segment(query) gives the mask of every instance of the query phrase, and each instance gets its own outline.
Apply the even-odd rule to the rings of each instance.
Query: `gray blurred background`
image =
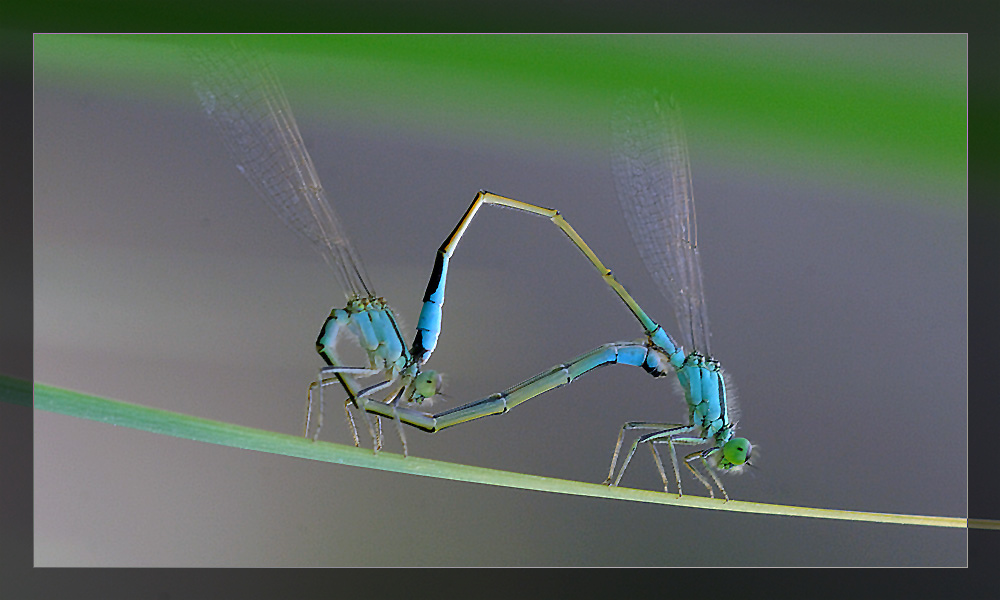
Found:
[[[742,410],[739,432],[754,441],[759,470],[723,481],[736,499],[863,511],[965,516],[967,500],[967,217],[964,181],[909,176],[888,158],[882,178],[878,153],[846,156],[803,133],[784,137],[762,119],[714,116],[695,90],[671,89],[685,108],[714,352],[734,378]],[[312,345],[325,316],[344,296],[318,256],[280,223],[241,177],[196,102],[174,47],[157,39],[36,37],[35,172],[35,379],[41,383],[287,434],[300,431],[305,388],[321,363]],[[342,467],[189,442],[38,411],[35,416],[35,566],[713,565],[965,565],[966,531],[757,516],[542,494]],[[453,53],[438,66],[393,52],[339,53],[333,37],[325,54],[278,53],[274,58],[311,154],[377,289],[412,329],[436,250],[480,188],[560,210],[649,313],[674,332],[673,313],[639,262],[614,197],[607,148],[611,95],[558,87],[525,58],[516,67],[473,64],[462,73]],[[443,333],[431,365],[446,373],[446,408],[493,393],[604,342],[636,338],[642,331],[575,249],[549,223],[507,211],[483,209],[452,260]],[[627,420],[682,420],[685,409],[669,382],[653,380],[637,369],[608,367],[509,412],[433,435],[409,431],[410,452],[417,456],[568,479],[602,482],[619,427]],[[638,58],[663,60],[665,69],[703,53],[730,58],[736,82],[785,60],[791,74],[835,73],[879,83],[906,99],[906,82],[929,81],[964,99],[965,37],[710,37],[646,41]],[[657,490],[660,481],[648,453],[638,453],[622,485]],[[331,408],[323,439],[351,443],[340,410]],[[545,53],[585,41],[553,37],[527,40]],[[136,53],[164,62],[130,72]],[[413,92],[407,74],[441,93]],[[754,91],[734,85],[730,93],[752,103]],[[836,103],[825,97],[815,107],[818,120]]]

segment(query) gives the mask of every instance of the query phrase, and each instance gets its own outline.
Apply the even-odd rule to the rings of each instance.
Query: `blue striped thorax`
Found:
[[[392,377],[400,375],[410,362],[410,355],[405,346],[399,331],[394,315],[384,299],[376,297],[362,298],[356,297],[349,300],[345,308],[332,310],[320,331],[316,344],[319,353],[330,366],[341,365],[336,353],[336,343],[340,332],[345,330],[355,337],[361,347],[366,352],[371,368],[388,371]]]
[[[440,393],[442,383],[440,374],[432,370],[422,371],[404,345],[394,314],[382,297],[359,298],[354,296],[343,309],[333,309],[321,329],[316,342],[317,351],[330,366],[343,366],[336,352],[336,345],[339,335],[345,331],[357,339],[358,343],[368,356],[369,365],[373,370],[382,371],[391,379],[401,377],[405,383],[404,396],[407,401],[418,402]]]
[[[719,446],[725,443],[732,436],[727,403],[725,382],[719,362],[713,359],[705,357],[697,351],[687,356],[676,373],[684,391],[692,424],[699,428],[705,436],[714,438]]]

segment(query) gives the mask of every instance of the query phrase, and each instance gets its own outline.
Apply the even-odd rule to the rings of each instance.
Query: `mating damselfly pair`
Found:
[[[606,483],[617,486],[640,443],[650,448],[666,491],[670,484],[656,445],[668,446],[678,494],[683,494],[676,446],[708,446],[684,456],[683,462],[714,498],[713,486],[694,464],[698,463],[728,500],[728,495],[714,471],[732,472],[749,463],[751,444],[736,435],[732,400],[727,394],[727,379],[718,361],[711,357],[686,140],[679,112],[673,104],[650,93],[632,92],[621,98],[614,112],[614,181],[629,229],[645,266],[673,307],[682,336],[680,345],[652,320],[558,211],[481,190],[437,252],[412,341],[408,344],[388,303],[375,292],[358,256],[322,187],[278,79],[261,55],[233,44],[220,51],[196,53],[196,90],[204,109],[219,130],[240,171],[288,227],[307,239],[336,274],[347,296],[346,307],[333,309],[321,329],[315,346],[326,364],[309,388],[304,435],[317,439],[322,423],[325,397],[333,384],[346,392],[345,408],[356,446],[361,444],[351,409],[360,409],[377,451],[382,445],[381,417],[395,421],[406,454],[407,446],[402,424],[431,433],[483,417],[504,413],[523,402],[570,382],[602,365],[619,364],[640,367],[655,378],[674,373],[683,390],[688,409],[687,424],[639,421],[627,422],[620,428]],[[442,391],[439,374],[423,367],[434,352],[441,329],[449,262],[470,223],[485,205],[500,206],[549,219],[577,247],[643,327],[643,337],[633,341],[607,343],[499,393],[435,414],[420,410],[420,403]],[[345,365],[336,352],[337,339],[346,334],[355,339],[367,355],[367,365]],[[647,431],[633,441],[616,476],[615,472],[626,431]]]

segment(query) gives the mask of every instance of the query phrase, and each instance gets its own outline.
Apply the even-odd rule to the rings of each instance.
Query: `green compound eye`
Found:
[[[441,376],[435,371],[424,371],[414,380],[414,389],[416,394],[424,398],[431,398],[439,393],[441,389],[442,381]]]
[[[745,438],[734,438],[725,444],[723,448],[723,456],[725,460],[733,466],[743,465],[750,458],[752,447],[749,441]]]

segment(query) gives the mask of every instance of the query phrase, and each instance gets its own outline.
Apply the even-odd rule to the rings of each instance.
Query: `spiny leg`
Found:
[[[705,487],[709,492],[711,498],[714,498],[714,491],[707,479],[692,466],[691,461],[699,457],[703,454],[700,451],[692,453],[685,457],[685,464],[688,468]],[[706,468],[722,490],[722,487],[717,478],[708,467],[707,463],[704,460]],[[726,494],[726,498],[728,502],[728,497]],[[725,496],[725,492],[723,488],[723,492]]]
[[[664,486],[664,492],[669,493],[668,479],[661,460],[655,445],[651,443],[649,447],[653,456],[656,466]]]
[[[622,467],[614,481],[612,485],[616,487],[619,485],[620,481],[623,476],[626,469],[638,446],[639,442],[637,438],[633,443],[629,450],[623,463]]]
[[[400,388],[396,393],[394,398],[389,403],[393,408],[393,420],[395,421],[397,429],[402,445],[404,458],[408,456],[407,442],[398,412],[398,403],[406,388]]]
[[[360,447],[360,442],[355,421],[350,409],[351,401],[349,398],[344,401],[344,409],[352,434],[355,447]],[[318,435],[318,429],[317,431],[317,437]]]
[[[316,381],[312,381],[307,391],[307,399],[304,430],[302,436],[317,442],[324,423],[325,407],[325,399],[323,395],[323,387],[330,383],[324,383],[323,376],[323,371],[321,370]],[[319,400],[316,421],[316,428],[312,435],[309,434],[310,424],[313,412],[313,399],[314,389],[318,390]],[[356,428],[352,417],[348,412],[349,422],[352,429],[352,434],[356,448],[360,445]],[[338,374],[338,379],[343,387],[350,394],[346,382],[340,379]],[[344,402],[351,403],[350,398]]]
[[[376,415],[375,420],[375,425],[373,428],[371,418],[365,407],[373,403],[382,404],[389,403],[372,400],[368,397],[389,387],[396,383],[396,378],[388,380],[363,389],[354,396],[353,401],[355,405],[362,409],[363,416],[367,424],[373,439],[374,452],[377,454],[383,447],[384,441],[381,417]],[[398,397],[402,393],[406,386],[402,386],[393,393]],[[404,450],[406,454],[405,439],[403,440]]]
[[[359,447],[360,443],[355,422],[350,410],[352,404],[361,408],[370,433],[373,439],[374,448],[376,453],[382,449],[384,440],[382,430],[381,417],[376,414],[375,426],[372,425],[371,417],[364,408],[374,402],[368,396],[392,386],[396,380],[390,379],[361,390],[345,400],[344,408],[347,419],[353,435],[355,446]],[[391,400],[387,399],[381,403],[395,407],[405,391],[406,385],[399,385],[394,392]],[[402,445],[404,457],[408,456],[407,441],[398,416],[394,416]],[[332,380],[318,385],[314,382],[310,388],[319,386],[320,392],[320,406],[323,406],[322,386],[332,384]],[[319,413],[317,430],[313,439],[318,435],[322,420],[322,412]],[[331,372],[331,369],[325,369],[321,372]]]
[[[631,458],[640,443],[648,443],[652,445],[656,443],[667,443],[670,447],[675,477],[678,487],[679,498],[682,494],[682,488],[674,444],[686,444],[693,445],[705,443],[709,441],[702,437],[676,437],[681,434],[694,430],[694,426],[684,426],[678,425],[666,430],[654,432],[640,437],[635,440],[614,484],[618,485]],[[704,453],[695,452],[685,458],[685,463],[702,483],[708,487],[710,495],[714,498],[714,492],[703,477],[692,467],[689,461],[695,457],[701,455],[704,461]],[[666,486],[667,484],[664,471],[654,448],[654,456],[657,460],[659,470]],[[710,473],[718,484],[718,480],[709,468]]]
[[[696,459],[700,458],[706,471],[711,477],[722,493],[727,503],[730,499],[723,485],[708,462],[704,451],[700,451],[691,454],[685,457],[685,464],[706,487],[709,491],[711,497],[714,498],[714,491],[707,479],[696,470],[690,462]]]
[[[383,443],[382,432],[382,425],[381,420],[377,415],[374,420],[374,426],[371,417],[366,411],[361,411],[373,442],[373,452],[376,454],[381,451]],[[345,403],[345,410],[347,410]]]
[[[381,449],[383,444],[381,419],[381,415],[376,411],[367,410],[372,406],[378,404],[391,407],[392,411],[391,418],[395,421],[398,433],[402,446],[404,458],[408,456],[408,449],[407,442],[397,410],[398,404],[403,397],[408,387],[405,383],[400,385],[383,401],[375,401],[368,398],[374,393],[390,387],[396,382],[395,378],[362,390],[356,395],[358,407],[362,409],[366,420],[370,422],[369,412],[376,414],[376,421],[378,425],[378,432],[376,440],[376,452]]]
[[[702,461],[705,468],[723,494],[723,495],[727,503],[730,499],[725,489],[720,480],[715,473],[705,458],[703,458]]]
[[[318,387],[319,397],[319,410],[317,414],[317,427],[312,436],[313,441],[317,440],[324,421],[325,403],[323,393],[323,387],[337,383],[347,392],[349,397],[345,401],[345,411],[355,446],[360,448],[360,441],[354,419],[349,410],[349,405],[359,406],[366,401],[366,397],[393,385],[395,379],[390,379],[365,388],[358,392],[354,391],[344,375],[368,376],[380,373],[384,371],[364,367],[328,366],[320,369],[317,381],[311,382],[307,395],[307,405],[305,423],[304,437],[309,437],[308,431],[313,407],[313,389]],[[366,413],[364,417],[370,433],[376,453],[382,448],[381,428],[379,421],[377,430],[372,425],[370,417]],[[330,375],[336,378],[324,377]]]
[[[403,454],[404,458],[408,457],[408,450],[407,443],[403,428],[394,404],[394,422],[396,423],[398,435],[399,435],[402,444]]]
[[[326,375],[334,375],[338,374],[351,375],[356,377],[365,378],[383,373],[386,369],[381,369],[370,367],[331,366],[325,366],[320,369],[320,376],[322,380],[330,380],[332,377],[323,377]]]
[[[659,458],[658,452],[655,447],[656,443],[667,443],[670,450],[671,460],[674,475],[678,490],[678,497],[683,497],[682,485],[674,441],[673,437],[669,437],[665,440],[653,440],[650,445],[658,464],[657,465],[664,480],[665,492],[667,491],[667,480]]]
[[[604,483],[606,485],[612,485],[612,480],[622,444],[624,434],[626,430],[644,429],[674,430],[685,426],[678,424],[674,424],[651,422],[627,422],[622,427],[618,436],[613,454],[608,476]],[[637,438],[631,447],[620,473],[613,485],[617,486],[630,460],[636,449],[641,438]]]
[[[368,373],[373,370],[362,367],[326,367],[319,370],[317,381],[312,381],[307,391],[307,401],[303,437],[310,438],[309,430],[313,412],[313,390],[318,387],[319,393],[319,408],[316,419],[317,427],[311,438],[314,442],[318,439],[324,420],[325,404],[323,394],[323,386],[333,384],[333,379],[323,376],[328,374],[333,375],[338,383],[346,390],[349,396],[346,402],[351,404],[355,395],[344,378],[344,374],[360,374],[365,375],[378,373]],[[360,443],[353,417],[348,412],[348,418],[356,448]]]
[[[682,486],[675,447],[676,444],[693,445],[706,444],[709,440],[703,437],[678,437],[678,434],[695,429],[693,425],[670,432],[664,432],[649,434],[641,438],[637,442],[647,442],[651,444],[662,443],[667,443],[670,449],[675,478],[677,482],[679,498],[682,495]],[[708,490],[710,497],[714,498],[714,491],[706,479],[691,465],[691,461],[701,456],[706,469],[718,485],[725,495],[724,489],[705,459],[706,453],[711,453],[711,450],[693,452],[685,457],[685,465]]]
[[[307,400],[304,418],[303,437],[308,438],[310,437],[309,433],[313,410],[313,390],[322,385],[316,381],[312,381],[307,390]],[[317,416],[318,428],[322,427],[322,410],[320,410]],[[318,433],[311,438],[315,441],[318,436]],[[322,398],[320,400],[322,403]]]
[[[605,485],[611,485],[611,484],[623,439],[625,431],[625,426],[620,431],[617,437],[615,448],[613,454],[608,476],[604,482]]]
[[[678,487],[678,493],[679,497],[683,495],[682,490],[682,485],[678,463],[676,449],[673,438],[668,438],[668,444],[670,451],[673,471]]]
[[[325,405],[325,401],[323,393],[323,388],[325,384],[314,382],[311,383],[307,392],[307,403],[303,436],[317,442],[324,423]],[[350,411],[350,407],[353,402],[350,397],[345,400],[344,405],[345,415],[351,431],[353,440],[355,447],[360,447],[360,440],[355,422],[353,416]],[[318,410],[316,413],[316,427],[311,436],[309,433],[311,418],[313,411],[313,397],[314,389],[318,389],[319,400],[318,401]],[[374,437],[374,433],[369,422],[369,428]]]
[[[374,445],[374,453],[376,454],[382,449],[383,445],[383,435],[382,422],[380,417],[376,417],[375,422]],[[370,417],[365,416],[366,420]],[[370,422],[369,425],[371,427]]]

